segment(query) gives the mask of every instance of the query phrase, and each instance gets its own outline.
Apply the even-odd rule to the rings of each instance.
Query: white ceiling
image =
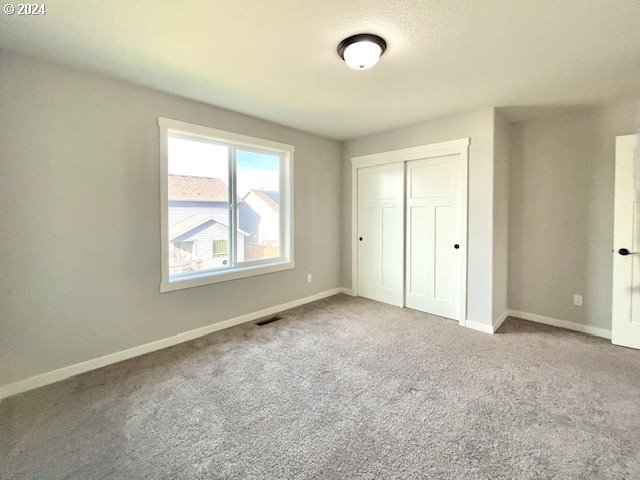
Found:
[[[612,99],[640,96],[640,0],[195,0],[46,0],[46,16],[34,17],[0,14],[0,44],[4,49],[98,71],[144,85],[338,139],[351,138],[475,108],[498,106],[517,106],[509,111],[523,115],[529,109],[595,104]],[[377,67],[364,71],[349,70],[337,55],[336,47],[343,38],[361,32],[377,33],[386,39],[389,47]]]

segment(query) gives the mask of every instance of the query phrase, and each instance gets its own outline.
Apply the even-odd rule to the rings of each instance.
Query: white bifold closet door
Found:
[[[404,227],[403,223],[404,209],[404,162],[397,162],[358,170],[358,294],[364,297],[398,306],[403,306],[403,285],[404,281],[403,260]]]
[[[462,198],[461,155],[453,154],[406,162],[406,289],[405,306],[411,308],[460,321],[461,288],[462,256],[466,250],[462,243],[461,226],[463,220],[461,204]]]

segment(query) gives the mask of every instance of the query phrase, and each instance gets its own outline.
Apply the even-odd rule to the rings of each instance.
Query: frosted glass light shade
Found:
[[[337,52],[349,67],[358,70],[362,70],[370,68],[376,64],[381,56],[385,51],[387,46],[385,40],[377,35],[364,33],[351,36],[343,40],[338,46]]]
[[[369,41],[361,41],[352,44],[345,48],[344,53],[344,61],[350,68],[361,70],[370,68],[378,62],[382,52],[382,48],[378,45]]]

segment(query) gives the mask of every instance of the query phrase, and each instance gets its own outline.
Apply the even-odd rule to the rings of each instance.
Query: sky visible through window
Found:
[[[226,184],[228,183],[228,147],[191,139],[179,138],[168,136],[168,174],[177,175],[219,178]],[[237,150],[236,161],[238,196],[243,197],[250,189],[279,191],[279,157],[275,155]]]

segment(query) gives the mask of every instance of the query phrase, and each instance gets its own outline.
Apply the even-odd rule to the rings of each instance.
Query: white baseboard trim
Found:
[[[341,290],[342,290],[341,293],[351,296],[355,296],[355,293],[353,289],[345,288],[347,287],[342,287]]]
[[[472,329],[486,333],[492,334],[494,333],[493,326],[491,325],[478,322],[467,319],[464,326]]]
[[[499,318],[494,321],[493,326],[493,333],[495,333],[500,327],[509,315],[509,311],[505,311]]]
[[[470,320],[466,319],[464,326],[475,330],[480,331],[485,333],[494,334],[508,316],[508,312],[506,311],[491,325]]]
[[[289,302],[195,329],[180,333],[170,337],[145,344],[51,371],[9,384],[0,387],[0,399],[60,381],[79,374],[175,345],[207,335],[211,333],[265,317],[302,305],[341,293],[349,294],[350,290],[343,288],[335,288]]]
[[[611,331],[607,329],[577,323],[536,314],[513,310],[508,310],[508,316],[514,317],[547,325],[559,327],[584,333],[600,337],[611,340]]]

